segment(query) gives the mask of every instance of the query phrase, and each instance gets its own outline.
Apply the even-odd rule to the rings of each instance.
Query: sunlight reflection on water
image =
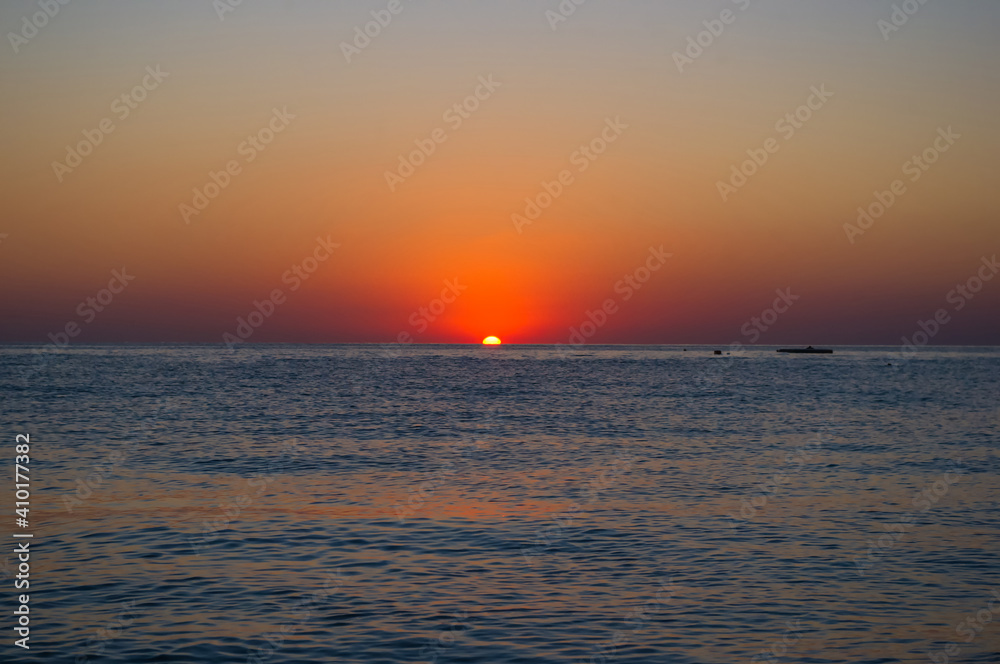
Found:
[[[28,382],[20,380],[32,360],[30,347],[0,348],[4,416],[12,430],[32,433],[36,531],[39,644],[30,656],[48,661],[171,662],[400,662],[736,662],[769,652],[788,662],[919,662],[959,641],[962,661],[998,661],[1000,626],[987,624],[967,645],[954,627],[987,604],[1000,585],[997,439],[1000,354],[996,349],[929,350],[901,366],[886,367],[887,348],[841,349],[830,357],[785,357],[761,348],[716,358],[704,347],[588,347],[565,358],[547,347],[411,347],[388,359],[378,347],[248,347],[234,354],[215,347],[92,347],[61,352]]]

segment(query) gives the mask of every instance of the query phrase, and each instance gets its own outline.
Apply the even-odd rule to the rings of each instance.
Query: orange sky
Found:
[[[558,2],[408,1],[348,63],[343,48],[389,1],[327,4],[290,0],[238,7],[220,17],[208,2],[67,4],[29,39],[10,39],[0,57],[4,96],[3,214],[0,223],[0,342],[46,342],[75,323],[73,341],[221,341],[278,289],[283,297],[247,341],[385,342],[406,334],[415,342],[475,342],[492,333],[511,343],[562,343],[610,299],[615,310],[587,341],[599,343],[748,343],[743,325],[772,306],[776,289],[788,289],[801,298],[759,337],[759,343],[898,343],[942,307],[953,315],[934,343],[999,343],[1000,279],[988,283],[958,311],[948,292],[975,276],[983,258],[998,253],[998,48],[995,37],[1000,8],[971,1],[924,6],[897,31],[884,32],[885,3],[668,3],[637,1],[586,4],[553,29],[545,13]],[[897,179],[906,190],[862,235],[844,230]],[[35,3],[9,2],[0,7],[0,25],[22,37]],[[660,247],[672,256],[639,288],[618,285]],[[285,276],[315,253],[318,237],[339,245],[306,280]],[[123,265],[135,279],[98,311],[89,304]],[[719,185],[754,154],[768,161],[723,199]],[[957,136],[925,171],[910,164],[949,129]],[[196,215],[194,189],[212,188],[212,174],[227,185]],[[679,72],[675,52],[686,52],[689,36],[709,44]],[[548,193],[555,199],[526,225],[526,201]],[[727,8],[734,13],[719,35],[700,35]],[[454,279],[462,288],[451,302],[434,303]],[[423,145],[411,175],[399,162]],[[87,154],[67,167],[68,150],[82,144]]]

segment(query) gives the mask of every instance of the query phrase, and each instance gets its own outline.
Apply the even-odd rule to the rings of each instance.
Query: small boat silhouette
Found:
[[[775,352],[784,353],[807,354],[831,354],[835,351],[831,349],[817,349],[809,345],[808,347],[803,349],[799,348],[791,348],[779,349]]]

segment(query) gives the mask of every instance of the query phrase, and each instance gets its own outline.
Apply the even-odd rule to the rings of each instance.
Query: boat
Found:
[[[807,348],[787,348],[779,349],[775,352],[783,353],[806,354],[831,354],[835,351],[831,349],[817,349],[809,345]]]

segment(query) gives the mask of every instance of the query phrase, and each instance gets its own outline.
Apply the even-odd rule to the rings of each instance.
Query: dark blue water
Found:
[[[34,347],[0,348],[0,423],[12,466],[15,434],[31,434],[31,651],[14,648],[13,546],[3,550],[4,662],[268,662],[643,663],[1000,661],[1000,401],[1000,349],[926,349],[910,360],[887,348],[838,349],[833,356],[785,356],[763,348],[715,357],[707,347],[587,347],[564,355],[547,347],[258,346],[231,353],[218,347],[93,346],[41,353]],[[4,494],[14,540],[13,485]]]

